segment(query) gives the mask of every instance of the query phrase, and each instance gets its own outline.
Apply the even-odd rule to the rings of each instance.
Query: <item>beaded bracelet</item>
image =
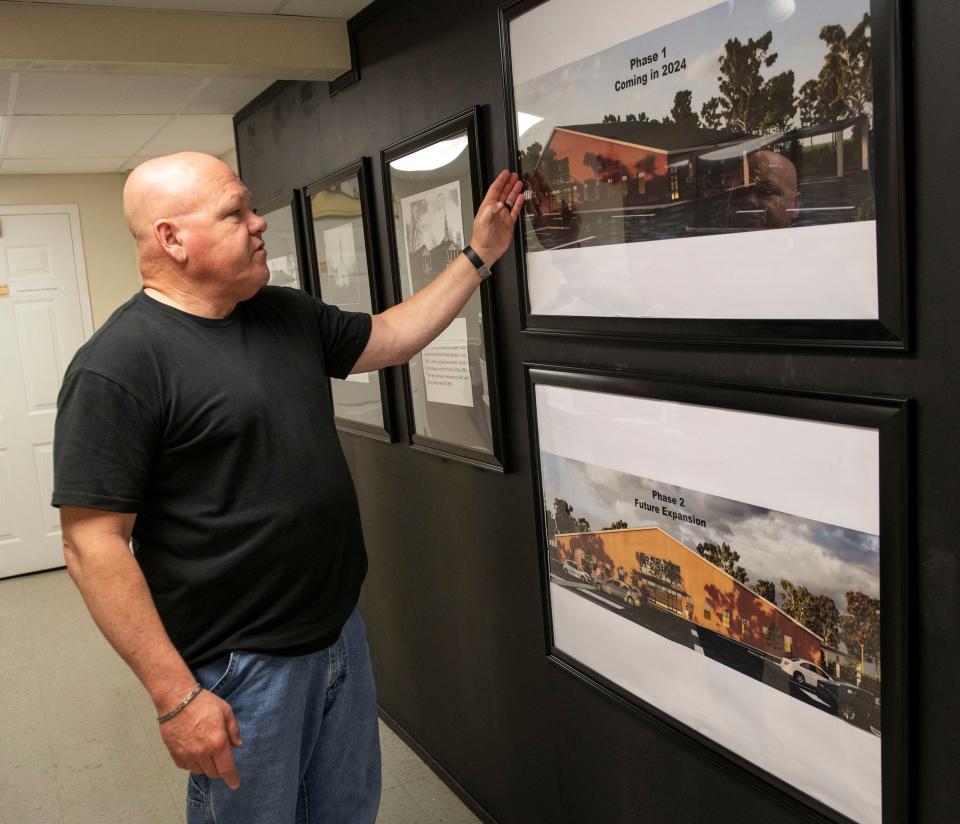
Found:
[[[183,700],[180,704],[168,712],[157,717],[157,721],[161,724],[171,719],[180,713],[203,689],[198,681],[192,690]]]

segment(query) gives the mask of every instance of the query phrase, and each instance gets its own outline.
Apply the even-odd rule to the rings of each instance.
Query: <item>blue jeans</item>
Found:
[[[374,824],[380,800],[381,768],[375,691],[362,617],[355,609],[335,644],[319,652],[293,657],[235,651],[195,671],[199,684],[231,704],[245,745],[232,751],[241,786],[232,792],[222,780],[190,773],[187,790],[187,824]]]

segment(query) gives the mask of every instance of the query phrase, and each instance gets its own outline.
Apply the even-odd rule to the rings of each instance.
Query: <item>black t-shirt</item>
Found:
[[[328,376],[346,377],[369,340],[372,320],[368,314],[343,312],[294,289],[267,286],[224,319],[204,319],[167,306],[141,292],[124,304],[73,358],[60,392],[54,446],[55,481],[53,503],[135,514],[134,551],[167,632],[189,666],[196,667],[234,648],[295,656],[333,644],[355,605],[367,567],[356,495],[334,425]]]

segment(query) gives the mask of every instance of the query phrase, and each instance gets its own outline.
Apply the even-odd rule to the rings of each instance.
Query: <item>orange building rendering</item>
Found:
[[[606,577],[617,577],[641,587],[649,603],[672,612],[693,623],[770,654],[792,656],[820,663],[823,640],[768,601],[656,526],[616,530],[556,535],[556,547],[560,563],[569,558],[583,564],[591,560],[599,566],[597,574]]]

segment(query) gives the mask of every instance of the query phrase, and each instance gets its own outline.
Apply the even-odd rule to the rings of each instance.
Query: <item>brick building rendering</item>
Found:
[[[556,552],[560,562],[570,559],[593,571],[597,578],[618,578],[641,589],[649,604],[768,654],[792,656],[819,663],[823,646],[821,638],[762,597],[659,528],[645,527],[556,535]]]

